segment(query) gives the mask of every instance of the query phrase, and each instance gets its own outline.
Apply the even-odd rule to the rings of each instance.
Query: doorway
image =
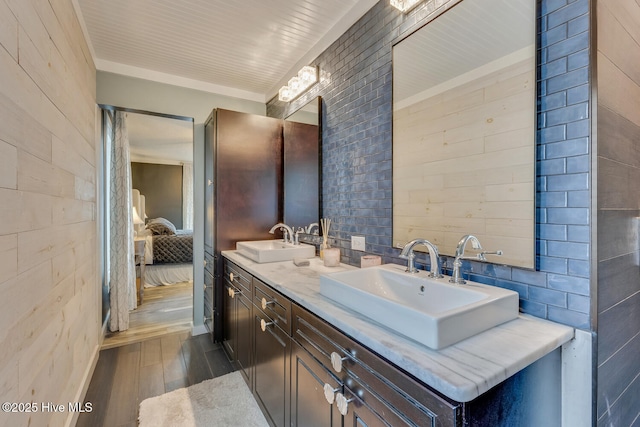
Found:
[[[114,116],[116,111],[125,112],[129,144],[130,170],[135,171],[131,176],[132,189],[138,187],[144,203],[135,205],[140,214],[134,224],[135,240],[146,240],[145,256],[137,259],[139,265],[143,259],[146,268],[136,267],[137,282],[143,285],[143,293],[136,292],[139,296],[144,295],[137,309],[129,312],[129,329],[121,332],[108,332],[103,347],[112,347],[142,340],[168,333],[191,330],[193,315],[193,251],[191,246],[191,258],[187,261],[185,244],[181,248],[181,256],[175,257],[169,252],[170,259],[154,257],[154,241],[157,249],[162,246],[149,225],[159,219],[165,220],[172,224],[181,241],[189,241],[188,233],[193,233],[193,141],[194,137],[193,118],[111,106],[99,105],[102,110],[103,162],[102,189],[104,193],[102,211],[103,249],[102,266],[103,324],[107,323],[110,315],[109,297],[110,285],[110,261],[113,256],[133,257],[133,246],[128,254],[112,254],[110,250],[110,193],[109,188],[111,164],[110,156],[113,139]],[[172,240],[163,236],[163,241]]]

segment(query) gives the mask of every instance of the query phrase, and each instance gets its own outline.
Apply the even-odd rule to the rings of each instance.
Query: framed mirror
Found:
[[[466,234],[476,235],[486,251],[503,250],[503,256],[486,256],[489,262],[528,268],[535,268],[535,149],[536,121],[536,0],[464,0],[393,46],[393,244],[399,246],[414,238],[426,238],[438,246],[441,254],[453,255],[459,240]]]
[[[321,166],[320,162],[322,126],[321,119],[322,97],[314,97],[308,102],[284,120],[284,222],[290,226],[299,227],[305,227],[312,223],[318,223],[321,216]]]

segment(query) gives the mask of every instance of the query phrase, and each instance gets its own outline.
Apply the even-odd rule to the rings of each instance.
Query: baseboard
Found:
[[[84,405],[84,400],[92,378],[94,372],[98,361],[100,349],[100,345],[96,345],[93,352],[89,365],[85,371],[82,381],[81,386],[78,391],[73,401],[74,402],[79,402]],[[78,417],[81,412],[74,411],[70,411],[64,425],[67,427],[71,427],[76,425]]]
[[[209,333],[209,332],[204,324],[200,325],[194,326],[192,328],[192,336],[195,336],[204,334]]]

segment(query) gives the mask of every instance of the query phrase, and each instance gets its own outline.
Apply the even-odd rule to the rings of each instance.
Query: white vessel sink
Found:
[[[241,254],[258,263],[265,263],[292,260],[295,258],[313,258],[315,255],[315,246],[301,243],[297,245],[286,243],[282,240],[264,240],[262,241],[245,241],[236,243],[236,250]]]
[[[448,275],[440,279],[429,278],[426,270],[414,274],[406,273],[403,265],[387,264],[382,266],[333,273],[320,276],[320,290],[321,294],[407,337],[436,350],[446,347],[517,317],[519,309],[518,294],[510,290],[469,281],[465,285],[450,284]]]

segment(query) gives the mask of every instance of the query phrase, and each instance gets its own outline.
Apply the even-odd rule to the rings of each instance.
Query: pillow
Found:
[[[155,235],[176,235],[176,227],[168,220],[164,218],[156,218],[149,221],[146,227],[148,229]]]

